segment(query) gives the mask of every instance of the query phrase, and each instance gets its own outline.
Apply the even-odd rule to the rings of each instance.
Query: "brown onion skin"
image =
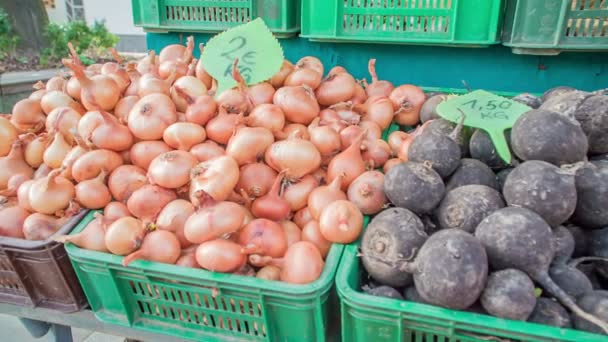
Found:
[[[175,264],[180,255],[181,248],[178,239],[172,232],[164,230],[156,230],[147,234],[143,240],[140,249],[130,254],[123,259],[122,266],[128,266],[133,260],[142,259],[162,263],[171,264]]]
[[[401,159],[397,158],[393,158],[391,159],[390,159],[385,163],[383,167],[383,171],[385,174],[393,167],[402,163],[404,162]]]
[[[283,130],[285,123],[285,116],[283,112],[280,107],[274,104],[262,104],[253,108],[246,120],[247,125],[251,127],[263,127],[269,130],[274,133]]]
[[[109,219],[104,216],[96,214],[95,219],[88,224],[82,231],[76,234],[59,236],[53,238],[54,241],[65,243],[69,242],[79,247],[84,249],[108,253],[108,250],[105,243],[105,232],[110,223],[114,221]]]
[[[74,185],[70,181],[59,175],[62,170],[53,170],[47,177],[36,180],[31,185],[28,193],[29,203],[32,208],[37,212],[45,214],[53,215],[60,212],[68,207],[75,195]]]
[[[247,91],[247,95],[253,107],[258,106],[262,104],[271,104],[273,100],[273,96],[275,92],[275,88],[271,84],[267,82],[262,82],[248,87]]]
[[[277,176],[277,172],[265,164],[263,163],[252,163],[244,165],[240,168],[239,179],[235,189],[239,194],[241,190],[245,191],[250,198],[257,198],[266,195],[271,188]]]
[[[190,170],[199,162],[191,153],[184,151],[177,150],[164,153],[156,157],[150,164],[147,175],[150,184],[155,184],[168,189],[177,189],[187,184],[190,180]]]
[[[72,108],[82,114],[86,112],[85,108],[78,102],[74,101],[69,95],[61,91],[47,91],[40,101],[40,105],[45,113],[48,114],[54,109],[58,107],[67,106]]]
[[[383,80],[379,80],[377,75],[375,66],[376,62],[376,59],[370,59],[368,66],[368,70],[370,74],[372,82],[366,85],[366,92],[369,97],[377,96],[388,97],[394,89],[394,85],[391,82]]]
[[[198,244],[216,239],[235,232],[241,227],[246,215],[245,208],[235,203],[226,201],[223,201],[204,206],[189,217],[186,221],[184,227],[184,235],[187,240],[194,244]]]
[[[26,218],[23,224],[23,233],[26,240],[45,240],[57,232],[58,229],[67,221],[68,217],[61,218],[57,218],[54,216],[37,213],[33,213]]]
[[[276,89],[282,87],[284,84],[284,82],[288,75],[293,71],[294,67],[294,65],[290,62],[288,60],[284,60],[280,70],[270,79],[270,84]]]
[[[349,100],[355,105],[362,104],[366,102],[368,98],[368,97],[365,90],[358,81],[355,85],[355,91],[353,97]]]
[[[226,155],[231,156],[240,166],[246,164],[255,162],[264,156],[266,150],[274,141],[274,137],[272,133],[265,128],[259,127],[240,127],[230,139],[226,148]]]
[[[296,180],[318,169],[321,164],[321,154],[311,142],[306,140],[295,138],[274,142],[266,151],[265,156],[265,163],[277,171],[285,170],[285,175],[288,180]]]
[[[359,127],[365,132],[364,139],[368,140],[372,140],[381,139],[382,137],[382,130],[378,124],[372,121],[362,121],[359,123]]]
[[[252,203],[251,210],[256,217],[268,219],[275,221],[279,221],[288,218],[291,212],[290,205],[285,199],[280,196],[281,185],[284,178],[284,172],[282,172],[277,175],[272,187],[267,194],[258,198]]]
[[[392,102],[387,98],[378,96],[374,96],[369,98],[362,107],[363,112],[364,110],[363,120],[372,121],[376,123],[380,128],[382,130],[386,130],[390,125],[393,119],[394,115],[394,111]]]
[[[267,280],[279,281],[280,279],[280,274],[281,270],[279,267],[272,265],[266,265],[259,270],[256,275],[256,278]]]
[[[204,95],[196,98],[194,102],[188,106],[185,112],[185,117],[187,122],[189,122],[201,125],[206,125],[211,119],[217,115],[217,104],[213,96],[208,95]]]
[[[322,75],[324,74],[324,68],[322,63],[317,57],[309,56],[304,56],[306,57],[302,57],[296,64],[296,67],[299,68],[311,69]]]
[[[124,203],[115,201],[109,203],[104,209],[104,213],[103,215],[107,220],[112,222],[120,218],[128,216],[132,216],[127,207]]]
[[[306,224],[312,220],[314,220],[312,216],[308,207],[306,207],[299,210],[294,214],[293,221],[301,230]]]
[[[231,137],[236,128],[243,123],[243,114],[229,114],[220,112],[220,114],[209,121],[206,126],[206,131],[208,139],[220,144],[226,145]]]
[[[168,152],[172,150],[165,142],[161,141],[142,141],[134,144],[130,151],[130,158],[133,164],[145,170],[149,169],[149,166],[153,159],[162,154]]]
[[[307,206],[307,201],[310,194],[313,190],[319,186],[319,183],[315,177],[311,175],[306,175],[308,176],[303,177],[298,183],[293,183],[284,189],[282,195],[285,200],[289,205],[291,211],[297,211]]]
[[[4,157],[0,157],[0,189],[4,189],[7,187],[9,179],[15,174],[23,174],[31,178],[34,174],[34,170],[27,163],[24,159],[24,153],[25,141],[21,140],[16,140],[12,145],[9,154]]]
[[[319,118],[316,118],[309,126],[308,128],[310,136],[310,140],[320,152],[322,156],[332,156],[336,154],[341,151],[341,142],[340,135],[333,129],[329,126],[318,126]]]
[[[0,157],[5,156],[10,152],[11,147],[14,142],[18,137],[18,132],[17,130],[10,121],[10,120],[0,115]]]
[[[126,255],[132,253],[140,247],[146,232],[144,225],[141,220],[128,216],[130,217],[124,217],[117,220],[112,223],[107,227],[104,238],[107,249],[113,254],[118,255]]]
[[[310,135],[308,131],[307,126],[301,124],[293,123],[285,125],[282,131],[274,133],[276,141],[285,140],[293,138],[297,138],[305,140],[310,140]]]
[[[89,111],[79,123],[78,132],[85,141],[99,149],[106,149],[119,152],[129,149],[133,144],[133,136],[128,128],[124,125],[120,124],[116,117],[104,111]],[[83,127],[84,120],[87,120],[87,124]]]
[[[315,95],[319,103],[324,106],[329,106],[341,102],[347,101],[353,97],[355,93],[355,87],[356,83],[354,78],[349,74],[345,72],[341,72],[339,73],[330,73],[320,84],[315,90]]]
[[[305,284],[313,282],[319,278],[324,268],[324,262],[320,252],[314,244],[306,241],[300,241],[290,246],[283,259],[283,267],[281,267],[281,273],[280,280],[288,283],[299,284]],[[306,260],[308,262],[302,262],[302,260]]]
[[[75,187],[75,200],[83,207],[89,209],[102,209],[111,202],[112,196],[108,188],[105,183],[106,174],[105,172],[101,172],[98,177],[80,182]]]
[[[162,138],[165,129],[177,121],[177,113],[175,105],[169,97],[163,94],[151,94],[143,97],[136,103],[129,114],[128,121],[128,127],[136,138],[143,140],[158,140]]]
[[[82,118],[82,115],[71,107],[58,107],[51,111],[46,118],[46,128],[47,132],[60,131],[65,137],[70,143],[74,142],[72,129],[77,128],[79,120]]]
[[[177,198],[175,192],[156,185],[147,184],[136,190],[129,198],[127,202],[127,207],[132,214],[143,221],[147,225],[152,222],[154,222],[162,209],[169,203]]]
[[[221,156],[225,154],[225,149],[213,141],[208,140],[196,145],[195,145],[190,149],[190,153],[196,157],[199,162],[203,162],[213,158]]]
[[[305,86],[309,87],[314,90],[321,84],[323,75],[312,69],[300,68],[296,68],[288,75],[284,82],[284,87],[299,86]]]
[[[320,216],[323,209],[333,202],[337,200],[346,200],[347,198],[346,194],[341,190],[341,185],[343,176],[335,178],[329,185],[320,186],[312,191],[308,198],[308,205],[307,207],[313,219],[318,220]]]
[[[175,234],[175,235],[179,241],[181,248],[186,248],[192,245],[192,243],[186,239],[184,231],[186,220],[195,212],[194,207],[190,202],[182,199],[176,199],[165,206],[159,214],[156,220],[156,225],[157,229],[170,231]]]
[[[46,118],[45,113],[41,105],[41,101],[29,99],[19,100],[13,107],[10,121],[19,131],[24,132],[28,131],[33,132],[37,132],[43,129]],[[52,107],[49,112],[53,109]]]
[[[123,203],[127,201],[133,192],[145,185],[147,182],[146,171],[139,167],[134,165],[121,165],[114,170],[110,175],[108,179],[108,186],[112,195],[115,200]]]
[[[121,124],[126,124],[128,121],[128,116],[130,112],[137,102],[138,102],[139,98],[138,96],[125,96],[118,101],[114,109],[114,114]]]
[[[285,118],[292,123],[298,123],[308,125],[319,115],[320,109],[319,105],[312,89],[306,86],[287,86],[279,89],[275,92],[273,99],[273,103],[279,106],[285,115]]]
[[[21,185],[18,189],[17,193],[18,205],[25,210],[32,212],[34,211],[29,201],[29,190],[31,186],[34,182],[34,180],[28,180],[21,184]]]
[[[171,97],[175,104],[177,109],[182,112],[185,112],[188,106],[192,104],[196,98],[207,94],[207,88],[203,82],[194,76],[186,76],[179,77],[174,83],[170,91]]]
[[[285,253],[287,249],[287,238],[284,229],[277,223],[268,219],[258,218],[250,222],[244,227],[241,230],[239,234],[239,244],[243,246],[244,252],[248,254],[259,254],[263,256],[277,257],[282,257]]]
[[[238,165],[234,159],[228,156],[220,156],[198,164],[191,171],[191,175],[190,190],[189,194],[191,202],[197,207],[201,206],[205,202],[210,199],[217,201],[222,201],[227,200],[238,181],[239,177],[239,169]]]
[[[302,229],[302,234],[301,241],[307,241],[314,244],[317,248],[321,254],[322,258],[325,259],[328,254],[330,249],[332,245],[332,242],[327,240],[320,232],[319,222],[314,220],[310,220]]]
[[[391,155],[391,151],[390,147],[387,142],[381,139],[377,139],[372,141],[364,141],[363,144],[364,150],[362,154],[362,157],[366,164],[373,168],[382,166],[390,159]]]
[[[301,238],[302,232],[298,225],[297,226],[294,222],[287,220],[282,220],[284,221],[279,222],[281,226],[284,230],[287,242],[287,243],[288,248],[290,246],[294,243],[302,240]]]
[[[349,187],[347,194],[348,200],[357,206],[360,211],[365,215],[372,215],[377,213],[383,209],[388,202],[388,201],[384,193],[383,183],[384,185],[384,174],[378,171],[366,171],[354,180]]]
[[[64,60],[64,65],[72,70],[75,76],[79,81],[81,88],[80,101],[87,110],[102,110],[109,111],[113,109],[120,97],[121,90],[115,80],[105,75],[96,75],[89,77],[85,74],[84,68],[72,60]]]
[[[395,111],[395,122],[404,126],[414,126],[420,121],[420,111],[422,106],[426,100],[426,94],[417,86],[406,84],[398,87],[393,90],[390,95],[389,98],[393,104],[393,107]]]
[[[328,168],[328,180],[330,182],[340,175],[344,175],[342,182],[342,189],[345,191],[353,180],[365,171],[365,164],[361,155],[361,146],[364,135],[360,135],[348,148],[333,158],[329,164]]]
[[[88,151],[75,161],[72,167],[72,175],[76,182],[81,182],[88,179],[91,179],[99,175],[99,174],[103,169],[110,173],[119,166],[123,164],[123,159],[121,155],[113,151],[100,149],[101,150],[96,150]]]
[[[357,240],[363,228],[363,215],[355,205],[347,200],[339,200],[333,202],[324,208],[319,219],[319,225],[321,234],[329,241],[336,243],[348,244]]]
[[[175,265],[183,267],[196,268],[200,268],[200,266],[197,262],[195,253],[191,252],[193,253],[183,253],[178,259],[175,264]]]
[[[19,206],[12,206],[0,210],[0,236],[10,237],[24,239],[25,237],[22,229],[24,222],[31,213]]]
[[[363,130],[358,126],[354,125],[350,125],[341,131],[340,134],[342,150],[346,150],[353,142],[358,136],[362,134]]]
[[[198,264],[204,269],[215,272],[227,273],[231,273],[242,267],[247,262],[247,256],[241,252],[242,248],[241,245],[231,241],[221,239],[217,239],[200,244],[196,251],[196,259]]]

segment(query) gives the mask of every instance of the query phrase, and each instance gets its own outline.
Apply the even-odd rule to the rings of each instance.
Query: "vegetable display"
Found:
[[[481,313],[503,318],[577,329],[600,334],[608,334],[608,296],[608,258],[608,204],[608,165],[602,141],[608,134],[608,128],[605,124],[607,96],[601,91],[591,93],[560,87],[547,91],[542,99],[526,93],[513,99],[535,107],[522,115],[505,134],[514,158],[511,163],[503,162],[486,132],[461,127],[443,119],[435,112],[436,105],[457,95],[438,94],[429,98],[421,107],[422,125],[392,132],[388,138],[392,158],[384,165],[384,189],[389,207],[372,217],[362,237],[360,251],[361,262],[366,271],[361,289],[368,294]]]

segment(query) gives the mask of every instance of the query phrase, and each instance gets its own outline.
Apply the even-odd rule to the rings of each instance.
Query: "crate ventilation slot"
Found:
[[[235,23],[245,23],[251,21],[251,15],[249,7],[214,7],[192,6],[181,6],[167,5],[165,8],[165,19],[170,22],[209,22],[214,23],[218,22]]]

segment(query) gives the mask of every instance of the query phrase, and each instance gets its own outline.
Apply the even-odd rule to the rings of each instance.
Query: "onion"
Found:
[[[330,106],[329,108],[335,111],[338,117],[343,121],[349,124],[354,125],[360,124],[361,116],[354,110],[355,106],[351,103],[347,102],[343,102]]]
[[[190,197],[190,201],[197,207],[206,202],[207,200],[212,199],[219,202],[228,199],[239,179],[239,169],[238,165],[234,159],[228,156],[220,156],[201,163],[196,166],[191,170]]]
[[[268,147],[274,143],[274,136],[268,129],[260,127],[240,127],[230,139],[226,148],[226,155],[231,156],[237,162],[239,166],[242,165],[255,162],[264,156],[264,154]]]
[[[239,180],[234,190],[240,191],[243,190],[250,198],[257,198],[263,196],[268,193],[278,173],[264,163],[252,163],[244,165],[240,169]]]
[[[175,234],[180,244],[181,248],[187,248],[193,244],[186,239],[184,230],[185,228],[185,224],[189,217],[193,215],[195,211],[193,205],[188,201],[181,199],[176,199],[165,206],[158,215],[156,222],[157,229],[170,231]]]
[[[207,123],[206,128],[207,138],[219,144],[226,145],[233,134],[236,130],[236,128],[240,126],[244,120],[242,114],[228,114],[221,109],[219,115],[213,118]]]
[[[256,273],[256,278],[267,280],[272,280],[276,281],[280,280],[280,268],[272,265],[267,265],[263,267]]]
[[[106,185],[105,180],[107,173],[103,171],[95,178],[83,181],[77,184],[75,188],[75,200],[83,207],[89,209],[101,209],[111,202],[112,198],[110,191]]]
[[[145,170],[147,170],[150,164],[154,158],[163,153],[168,152],[172,150],[167,144],[162,141],[142,141],[133,145],[130,151],[130,158],[133,164]]]
[[[248,113],[252,106],[252,105],[247,95],[247,85],[239,72],[237,67],[238,59],[234,62],[232,75],[237,83],[236,87],[223,92],[217,96],[217,100],[218,106],[224,109],[229,113],[241,114],[242,113]]]
[[[24,182],[19,187],[17,192],[18,206],[28,211],[33,212],[34,210],[31,206],[29,198],[29,190],[31,186],[35,181],[36,180],[28,180]]]
[[[147,184],[142,187],[134,191],[127,201],[127,207],[132,214],[143,221],[146,226],[155,221],[161,210],[170,202],[176,199],[177,197],[174,191],[166,189],[156,185]]]
[[[43,154],[43,160],[45,164],[54,169],[60,168],[62,165],[64,159],[70,151],[72,147],[66,140],[61,132],[56,132],[51,142],[46,149]]]
[[[170,92],[172,98],[178,110],[182,112],[185,112],[188,106],[194,103],[196,98],[207,93],[207,88],[203,82],[194,76],[184,76],[179,78],[174,82]]]
[[[289,74],[293,71],[294,67],[294,65],[287,60],[285,59],[282,64],[281,69],[269,80],[270,84],[276,89],[277,89],[283,86],[285,80]]]
[[[53,91],[55,90],[62,91],[67,84],[67,82],[65,78],[61,76],[56,76],[52,77],[47,81],[45,89],[48,91]]]
[[[318,220],[320,217],[322,210],[326,207],[331,203],[338,200],[346,200],[347,198],[346,194],[341,190],[341,186],[343,175],[338,176],[328,185],[320,186],[311,192],[308,198],[308,209],[313,219]]]
[[[103,75],[96,75],[89,78],[85,73],[83,67],[72,60],[63,59],[63,62],[65,66],[71,69],[81,85],[81,94],[80,99],[84,107],[88,110],[112,110],[118,101],[120,97],[121,90],[117,83],[110,77]]]
[[[365,132],[364,137],[365,140],[372,140],[381,139],[382,137],[382,130],[379,126],[379,125],[372,121],[362,121],[359,123],[359,127]]]
[[[307,86],[314,90],[319,86],[322,80],[322,76],[323,75],[312,69],[304,68],[300,68],[296,67],[286,78],[284,82],[284,87]]]
[[[258,218],[248,223],[239,233],[239,243],[243,246],[243,252],[247,254],[258,254],[263,256],[278,257],[282,257],[285,253],[287,249],[287,239],[284,229],[277,223],[264,218]]]
[[[85,229],[78,233],[73,235],[66,235],[55,237],[54,240],[63,243],[72,243],[77,246],[84,249],[108,253],[109,252],[105,243],[105,231],[111,220],[97,213],[95,219],[88,224]]]
[[[17,238],[25,238],[22,228],[25,220],[30,214],[29,212],[20,206],[12,206],[0,210],[0,236],[3,236]]]
[[[57,218],[53,216],[39,213],[33,213],[26,218],[23,224],[23,234],[26,240],[45,240],[57,232],[62,225],[65,224],[70,217]]]
[[[309,222],[313,219],[311,215],[310,211],[308,207],[306,207],[301,209],[294,214],[293,221],[298,227],[302,228]]]
[[[18,101],[13,107],[10,122],[18,131],[25,132],[33,132],[35,133],[41,130],[44,126],[46,118],[45,113],[41,106],[41,101],[33,100],[28,98]]]
[[[339,200],[333,202],[324,208],[319,219],[319,226],[321,234],[329,241],[336,243],[348,244],[357,240],[363,228],[363,216],[356,205],[346,200]]]
[[[104,209],[104,213],[103,216],[108,220],[113,222],[118,219],[123,217],[132,216],[127,207],[124,203],[114,201],[109,203]]]
[[[205,142],[198,144],[194,146],[190,149],[190,153],[196,157],[200,163],[208,160],[225,154],[225,150],[215,142],[210,140],[205,141]]]
[[[332,242],[327,240],[321,233],[318,221],[310,220],[302,229],[301,241],[307,241],[315,245],[321,254],[322,258],[325,259],[332,245]]]
[[[114,115],[118,120],[122,124],[127,124],[128,120],[128,116],[130,112],[137,102],[138,102],[139,98],[138,96],[125,96],[118,101],[114,109]]]
[[[299,123],[307,125],[311,123],[315,117],[319,116],[320,107],[311,88],[307,86],[286,86],[277,90],[274,95],[273,100],[274,104],[278,105],[284,113],[286,119],[293,123]]]
[[[196,77],[202,81],[208,89],[211,88],[213,79],[212,76],[207,73],[204,67],[202,62],[202,58],[198,60],[198,61],[195,68],[195,73]],[[199,44],[200,54],[202,56],[204,48],[204,47],[203,43]]]
[[[123,164],[123,159],[118,153],[111,151],[101,149],[103,150],[96,150],[88,151],[75,161],[72,167],[72,176],[76,182],[81,182],[85,180],[95,178],[104,169],[110,173],[119,166]]]
[[[310,136],[308,131],[307,126],[300,124],[292,123],[288,124],[284,127],[282,132],[276,132],[274,133],[276,141],[292,138],[297,138],[305,140],[310,140]]]
[[[332,181],[339,176],[343,176],[341,183],[342,189],[346,190],[352,181],[365,171],[365,164],[361,155],[361,146],[363,138],[363,134],[360,135],[349,147],[339,154],[334,157],[329,164],[327,169],[328,173],[328,181]]]
[[[383,167],[383,171],[385,174],[393,167],[397,165],[402,163],[403,161],[397,158],[393,158],[391,159],[390,159],[385,163]]]
[[[33,179],[39,179],[47,176],[53,169],[52,169],[45,164],[44,163],[40,165],[40,166],[34,173],[34,175]],[[65,170],[64,171],[61,175],[65,177],[63,178],[72,179],[64,176]]]
[[[163,134],[163,139],[169,146],[179,150],[186,151],[190,150],[195,145],[203,142],[206,137],[205,129],[201,126],[197,124],[186,122],[176,122],[166,128]]]
[[[321,254],[314,244],[306,241],[301,241],[291,245],[284,256],[281,271],[280,280],[288,283],[299,284],[305,284],[313,282],[319,278],[324,268],[324,263]],[[306,262],[301,261],[306,260]]]
[[[394,86],[391,82],[383,80],[378,80],[378,78],[375,67],[376,59],[370,59],[368,65],[368,69],[372,80],[371,84],[366,85],[365,90],[368,97],[378,96],[387,97],[393,92]]]
[[[51,137],[47,133],[42,133],[27,143],[24,152],[24,158],[27,164],[34,168],[38,168],[43,162],[43,156],[48,144]],[[33,135],[34,137],[33,133],[27,133]],[[29,139],[29,137],[25,139]]]
[[[176,262],[175,265],[183,267],[198,268],[201,266],[197,263],[196,259],[196,255],[193,250],[193,252],[185,253],[182,250],[182,253]],[[199,246],[194,246],[197,247]]]
[[[246,120],[247,125],[251,127],[261,127],[265,128],[274,133],[280,131],[284,128],[285,124],[285,116],[283,112],[280,107],[274,104],[262,104],[255,107],[250,113]]]
[[[144,140],[158,140],[162,138],[165,129],[177,121],[177,115],[175,106],[171,99],[167,96],[162,94],[151,94],[143,97],[136,103],[129,114],[128,121],[128,126],[132,133],[138,138]]]
[[[315,146],[309,141],[293,137],[287,140],[279,141],[272,144],[266,151],[265,156],[265,160],[268,165],[277,171],[286,170],[285,176],[290,180],[296,180],[316,170],[321,164],[321,155]]]
[[[393,119],[394,114],[393,105],[391,101],[387,97],[373,96],[368,99],[365,104],[361,106],[361,110],[366,114],[362,117],[364,121],[372,121],[378,125],[381,130],[386,130],[390,125]]]
[[[92,111],[87,113],[79,123],[78,128],[79,133],[87,143],[101,149],[105,149],[120,152],[129,149],[133,144],[133,136],[128,128],[120,123],[116,117],[104,111]]]
[[[378,171],[367,171],[362,174],[353,181],[348,189],[347,196],[349,201],[356,205],[361,212],[366,215],[372,215],[377,213],[384,208],[387,203],[387,199],[384,193],[383,185],[384,183],[384,174]]]
[[[371,140],[372,141],[367,140],[363,142],[364,152],[363,150],[362,156],[363,160],[372,168],[379,167],[383,165],[387,162],[391,155],[391,151],[390,147],[387,142],[381,139]]]
[[[318,58],[311,56],[306,56],[302,58],[296,63],[296,68],[303,68],[315,70],[318,73],[322,75],[324,74],[324,68],[322,63]]]
[[[34,175],[34,170],[28,165],[24,159],[24,142],[20,140],[16,140],[12,145],[12,147],[8,155],[4,157],[0,157],[0,189],[6,189],[10,178],[16,174],[22,174],[30,178]]]
[[[82,156],[87,152],[91,150],[77,134],[72,138],[77,142],[77,146],[73,147],[64,158],[61,167],[64,171],[62,172],[62,176],[70,180],[73,180],[72,171],[73,165],[76,161],[78,159]],[[46,164],[42,164],[42,166],[46,166]]]
[[[292,244],[301,240],[301,229],[293,222],[288,220],[284,220],[280,222],[280,224],[283,229],[285,233],[287,244],[288,247],[292,245]]]
[[[190,180],[190,170],[199,162],[191,153],[184,151],[177,150],[164,153],[156,157],[151,163],[148,170],[148,179],[151,184],[156,184],[165,188],[172,189],[177,189],[187,184]]]
[[[196,98],[193,103],[188,106],[185,112],[185,117],[187,122],[191,122],[196,124],[203,125],[207,124],[212,118],[216,116],[217,110],[217,104],[213,96],[207,95],[203,95]]]
[[[171,264],[175,264],[180,255],[180,244],[176,236],[172,232],[163,230],[156,230],[149,233],[145,236],[139,249],[125,257],[122,262],[122,265],[126,267],[128,265],[134,260],[141,259],[162,263]]]
[[[76,77],[71,77],[68,81],[66,85],[66,89],[65,90],[69,96],[79,101],[81,96],[81,88],[80,83]]]
[[[362,104],[366,102],[368,98],[368,97],[364,89],[358,81],[355,85],[355,92],[353,96],[349,101],[355,105],[357,105]]]
[[[128,62],[125,68],[130,80],[130,84],[124,92],[123,96],[127,97],[134,96],[138,96],[139,92],[139,88],[140,80],[142,76],[137,70],[137,65],[133,62]]]
[[[73,184],[65,178],[60,176],[61,170],[53,170],[47,177],[36,180],[30,185],[28,196],[30,206],[36,211],[40,213],[52,215],[60,212],[68,207],[75,195],[75,189]]]
[[[226,273],[233,272],[241,268],[247,261],[246,255],[241,252],[242,247],[237,243],[221,239],[217,239],[200,244],[196,251],[196,258],[197,262],[202,268],[210,271]]]
[[[285,199],[280,196],[281,184],[283,180],[285,171],[281,171],[277,176],[271,188],[267,194],[256,199],[251,206],[251,211],[256,217],[265,218],[276,221],[285,220],[290,214],[290,205]]]
[[[46,130],[49,132],[54,132],[56,131],[61,132],[69,143],[73,143],[73,131],[77,129],[78,124],[82,117],[80,113],[70,107],[57,107],[49,113],[46,119]]]
[[[350,125],[340,117],[337,112],[332,109],[327,108],[322,110],[319,114],[320,122],[318,123],[322,126],[328,126],[338,133],[339,133]]]
[[[9,179],[7,183],[7,188],[3,190],[0,190],[0,196],[9,197],[17,196],[18,190],[21,185],[25,182],[31,179],[31,177],[27,175],[21,174],[13,174]]]
[[[395,120],[398,124],[406,126],[413,126],[419,122],[420,109],[426,100],[426,95],[419,87],[407,84],[408,85],[402,85],[394,89],[390,94],[389,98],[393,104],[393,108],[395,111]]]
[[[13,142],[17,139],[18,135],[17,129],[13,125],[9,120],[4,117],[0,116],[0,157],[6,156],[10,152]]]
[[[160,64],[158,69],[159,75],[163,78],[167,78],[173,69],[179,71],[179,76],[185,75],[188,69],[188,65],[191,61],[194,47],[194,41],[193,36],[188,36],[186,47],[179,45],[171,45],[162,49],[159,58],[159,62]]]
[[[141,59],[137,64],[136,68],[139,73],[143,75],[144,74],[152,73],[153,74],[158,74],[158,68],[156,64],[156,59],[157,57],[154,50],[150,50],[147,56]],[[185,49],[185,47],[182,48]],[[183,55],[183,50],[182,53]]]
[[[340,102],[347,101],[354,96],[356,83],[354,78],[349,74],[345,72],[339,73],[330,73],[320,84],[315,91],[315,95],[319,103],[324,106],[329,106]]]
[[[142,221],[132,217],[124,217],[115,221],[109,225],[105,233],[105,243],[107,248],[112,254],[119,255],[126,255],[131,253],[140,248],[141,244],[146,232],[142,223]]]
[[[141,98],[153,94],[157,94],[170,95],[170,88],[174,81],[176,77],[176,73],[174,72],[166,79],[160,79],[157,75],[153,74],[143,74],[139,79],[137,87],[138,87],[136,95],[137,95]]]
[[[204,206],[188,218],[184,226],[184,235],[186,239],[192,243],[197,244],[216,239],[228,234],[230,234],[240,229],[245,218],[246,211],[244,207],[235,203],[226,201],[214,203]]]
[[[393,131],[388,137],[388,143],[390,148],[393,155],[397,155],[399,152],[401,148],[401,146],[405,140],[409,139],[409,134],[405,132],[401,131]]]
[[[33,100],[40,101],[41,101],[42,97],[46,94],[47,91],[44,89],[40,89],[31,93],[28,98]]]
[[[48,114],[56,108],[61,107],[68,107],[72,108],[78,112],[82,114],[87,111],[80,103],[75,101],[67,94],[61,91],[49,91],[41,98],[40,103],[42,110],[43,108],[44,113]]]
[[[297,211],[307,206],[308,197],[313,190],[319,186],[317,179],[311,175],[307,175],[298,182],[290,185],[284,190],[282,195],[285,200],[289,205],[291,211]]]
[[[329,126],[319,126],[320,118],[315,118],[315,120],[309,125],[308,129],[310,136],[310,140],[313,145],[318,149],[322,156],[333,156],[341,151],[341,142],[340,135],[334,130]]]
[[[275,92],[275,88],[269,83],[265,82],[263,82],[250,86],[247,90],[247,95],[249,100],[253,107],[263,104],[271,104],[273,101],[273,96]]]

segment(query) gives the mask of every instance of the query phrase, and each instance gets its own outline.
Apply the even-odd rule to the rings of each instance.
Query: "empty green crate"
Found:
[[[298,285],[243,276],[217,273],[142,260],[133,261],[127,268],[122,266],[122,257],[104,253],[82,249],[68,243],[66,249],[84,292],[96,317],[102,322],[135,328],[155,333],[166,334],[186,339],[205,341],[315,341],[331,340],[339,334],[338,305],[334,287],[334,278],[344,246],[334,243],[327,257],[325,267],[319,279],[310,284]],[[72,235],[82,231],[93,218],[93,211],[73,230]],[[333,327],[335,334],[328,330]]]
[[[300,30],[300,0],[132,0],[134,25],[143,27],[148,32],[166,32],[170,31],[191,32],[206,32],[213,33],[222,31],[248,22],[259,17],[263,19],[272,32],[281,37],[294,35]]]
[[[504,45],[511,47],[514,53],[523,54],[554,55],[566,50],[608,50],[608,1],[602,0],[507,0],[507,4],[502,39]]]
[[[316,40],[379,43],[396,43],[444,45],[485,46],[499,42],[503,4],[503,0],[302,0],[302,31],[301,36]]]

